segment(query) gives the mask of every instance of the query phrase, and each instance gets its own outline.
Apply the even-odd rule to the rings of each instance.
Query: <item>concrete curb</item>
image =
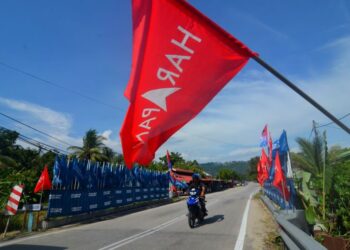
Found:
[[[167,199],[162,200],[152,201],[149,202],[130,205],[116,208],[112,208],[83,214],[65,217],[57,218],[47,219],[41,222],[41,229],[45,231],[46,230],[54,228],[68,225],[73,224],[90,223],[98,221],[105,220],[136,212],[143,210],[165,205],[181,201],[182,199],[175,200]]]

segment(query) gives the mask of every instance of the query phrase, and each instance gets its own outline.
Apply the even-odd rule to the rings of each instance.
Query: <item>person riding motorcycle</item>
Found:
[[[190,184],[190,189],[193,188],[194,188],[197,190],[198,190],[199,197],[199,201],[202,211],[206,217],[207,213],[207,211],[205,205],[205,187],[204,183],[200,181],[200,176],[198,173],[194,173],[192,176],[192,180]]]

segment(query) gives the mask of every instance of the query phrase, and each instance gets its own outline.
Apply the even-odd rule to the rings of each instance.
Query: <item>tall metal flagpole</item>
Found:
[[[266,69],[272,74],[301,96],[325,115],[345,131],[349,134],[350,134],[350,128],[349,128],[337,118],[319,104],[308,95],[281,74],[276,70],[259,57],[256,56],[251,58],[254,59],[254,60]]]

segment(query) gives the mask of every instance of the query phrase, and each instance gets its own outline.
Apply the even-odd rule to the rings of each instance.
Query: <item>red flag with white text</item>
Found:
[[[125,94],[130,103],[120,134],[125,162],[130,169],[133,163],[147,165],[153,160],[156,150],[177,131],[197,115],[224,86],[229,81],[244,67],[250,57],[257,55],[235,38],[226,32],[184,0],[160,0],[156,1],[146,0],[132,0],[133,26],[133,51],[131,75]]]

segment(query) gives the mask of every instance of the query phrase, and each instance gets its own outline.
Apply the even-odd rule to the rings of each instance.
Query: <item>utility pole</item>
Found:
[[[323,162],[322,181],[322,219],[325,220],[325,201],[326,197],[325,190],[325,182],[326,156],[327,152],[326,147],[327,147],[326,142],[326,131],[324,131],[322,145],[323,145],[323,149],[321,153],[323,153],[322,158],[323,158]],[[316,125],[316,123],[313,119],[313,129],[315,133],[317,140],[319,139],[319,136]]]
[[[323,168],[323,213],[322,215],[324,221],[325,219],[325,205],[326,201],[325,188],[325,173],[327,156],[327,146],[326,135],[326,131],[324,131],[323,136],[323,145],[324,151]]]

